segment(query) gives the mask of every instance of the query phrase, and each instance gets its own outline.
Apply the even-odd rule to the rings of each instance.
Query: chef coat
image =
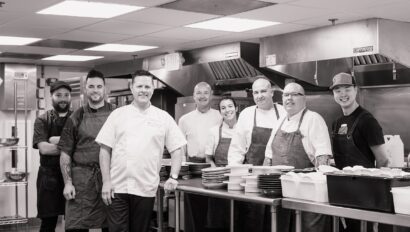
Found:
[[[236,126],[234,135],[232,139],[228,154],[228,163],[232,165],[233,164],[242,164],[244,160],[244,155],[248,150],[251,143],[252,135],[252,131],[254,126],[254,122],[255,110],[256,108],[256,122],[258,127],[268,128],[272,129],[275,125],[279,125],[278,123],[281,118],[286,115],[286,111],[284,109],[282,105],[276,104],[277,109],[279,114],[279,119],[277,118],[275,110],[273,107],[269,110],[263,110],[259,109],[256,105],[245,108],[240,114]]]
[[[302,122],[300,126],[300,131],[302,135],[302,141],[303,147],[308,156],[310,160],[314,163],[315,157],[322,155],[331,155],[332,153],[330,139],[329,135],[328,128],[322,116],[315,112],[307,110],[305,114]],[[303,109],[300,112],[288,118],[287,116],[280,119],[280,123],[276,124],[273,128],[265,153],[265,157],[272,158],[272,150],[271,146],[273,139],[277,132],[282,121],[284,121],[280,129],[286,132],[293,132],[297,130],[299,122],[303,112]]]
[[[186,114],[181,117],[179,121],[179,126],[182,132],[187,140],[187,153],[189,157],[205,158],[205,148],[209,129],[215,126],[219,126],[222,121],[222,117],[218,111],[212,108],[204,113],[201,112],[197,109]]]
[[[205,154],[208,155],[214,155],[217,147],[219,143],[219,131],[220,127],[219,125],[211,128],[209,131],[207,142],[205,149]],[[236,125],[235,124],[233,128],[230,128],[228,124],[224,122],[222,124],[221,138],[232,138],[235,132]]]
[[[159,173],[161,166],[161,161],[164,149],[164,145],[171,153],[186,144],[186,140],[173,119],[168,113],[156,107],[151,105],[147,110],[141,111],[131,104],[117,109],[112,112],[98,134],[96,142],[103,144],[112,148],[110,171],[111,181],[115,193],[122,193],[135,195],[145,197],[154,197],[158,188],[159,180]]]

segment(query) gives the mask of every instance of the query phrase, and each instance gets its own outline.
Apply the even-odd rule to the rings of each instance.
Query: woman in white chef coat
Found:
[[[219,109],[224,121],[221,124],[210,129],[210,133],[205,150],[206,160],[214,167],[227,166],[227,156],[232,136],[233,136],[235,127],[237,120],[237,113],[238,109],[233,98],[229,97],[224,97],[219,104]],[[225,199],[209,198],[208,204],[207,223],[207,227],[212,231],[229,231],[229,200]]]

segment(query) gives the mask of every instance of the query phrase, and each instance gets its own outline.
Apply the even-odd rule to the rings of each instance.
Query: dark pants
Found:
[[[251,231],[258,232],[266,232],[271,231],[271,220],[270,207],[265,205],[258,204],[238,201],[235,201],[235,213],[234,232],[247,232]]]
[[[58,216],[53,216],[55,217],[49,217],[41,218],[41,221],[40,232],[54,232],[57,224],[58,218]]]
[[[208,203],[208,197],[203,196],[199,195],[184,193],[184,199],[185,221],[185,232],[203,232],[207,231],[206,226],[207,217]],[[226,216],[229,217],[229,215]]]
[[[108,208],[108,223],[110,232],[144,232],[149,231],[149,227],[154,204],[155,198],[153,197],[142,197],[129,194],[115,194],[115,196],[112,200],[112,204]]]
[[[89,232],[89,229],[72,229],[70,230],[64,230],[67,232]],[[102,228],[102,232],[109,232],[108,228]]]

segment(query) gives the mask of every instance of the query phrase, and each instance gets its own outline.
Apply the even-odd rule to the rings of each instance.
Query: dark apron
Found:
[[[256,121],[256,109],[255,107],[254,118],[254,125],[252,130],[251,143],[247,152],[245,155],[244,164],[262,165],[265,157],[265,154],[266,146],[268,142],[272,130],[273,129],[269,128],[258,127]],[[274,108],[276,113],[277,119],[279,119],[279,115],[276,106],[276,104],[274,104]]]
[[[303,136],[300,131],[300,127],[307,109],[305,109],[302,113],[296,132],[286,132],[281,130],[284,120],[280,125],[276,134],[275,135],[271,145],[272,149],[272,165],[291,165],[298,169],[308,168],[314,166],[305,151],[302,141]],[[330,231],[330,219],[323,215],[313,213],[303,212],[302,221],[302,231],[307,232],[325,232]],[[295,219],[292,220],[291,210],[280,208],[278,215],[278,231],[291,231],[292,224],[295,224]]]
[[[37,209],[38,213],[37,217],[40,218],[53,217],[64,214],[65,199],[63,195],[64,183],[59,164],[59,156],[55,156],[41,155],[40,153],[40,167],[39,167],[36,185],[37,189]],[[48,138],[55,136],[60,136],[67,119],[70,116],[71,112],[70,110],[65,117],[58,117],[54,111],[49,111],[47,116]]]
[[[230,201],[226,199],[214,198],[209,198],[208,203],[207,226],[209,228],[229,228],[230,208]],[[217,167],[222,167],[227,165],[227,156],[229,148],[231,142],[231,138],[222,138],[222,123],[219,129],[219,142],[215,150],[214,157],[215,163]]]
[[[253,231],[257,232],[266,231],[270,228],[269,207],[262,205],[252,203],[242,202],[235,202],[238,210],[237,214],[238,214],[235,220],[235,231],[245,231],[243,232]],[[268,141],[273,129],[269,128],[258,127],[256,121],[256,110],[255,108],[254,119],[254,124],[252,132],[251,143],[247,152],[245,155],[244,164],[262,165],[265,158],[265,152]],[[276,114],[277,119],[279,119],[279,115],[275,103],[274,107]]]
[[[101,172],[99,166],[99,156],[100,146],[95,142],[95,138],[111,112],[111,110],[91,113],[86,109],[84,109],[84,115],[78,130],[78,134],[75,142],[75,148],[73,156],[72,180],[76,193],[75,199],[67,201],[66,208],[66,218],[65,225],[66,229],[78,229],[99,228],[106,227],[106,209],[101,197],[102,181]]]
[[[351,128],[349,128],[346,134],[339,134],[337,130],[338,130],[337,125],[334,129],[332,134],[333,150],[335,162],[337,168],[342,169],[347,166],[351,166],[360,165],[367,168],[375,168],[375,163],[370,160],[365,156],[362,153],[359,149],[355,144],[352,136],[355,129],[358,123],[361,118],[367,111],[362,111],[358,116],[353,123]]]

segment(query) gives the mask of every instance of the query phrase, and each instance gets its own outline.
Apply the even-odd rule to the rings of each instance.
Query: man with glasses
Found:
[[[332,154],[330,140],[327,126],[324,120],[318,113],[311,111],[306,108],[306,99],[303,87],[295,83],[290,83],[284,88],[283,95],[283,104],[287,114],[273,129],[265,153],[264,165],[289,165],[293,166],[297,169],[307,168],[327,164]],[[302,223],[303,231],[308,232],[325,232],[331,230],[329,218],[321,215],[303,212]],[[287,227],[292,225],[290,211],[284,210],[279,216],[284,219],[279,220],[282,226],[280,231],[292,231]]]

